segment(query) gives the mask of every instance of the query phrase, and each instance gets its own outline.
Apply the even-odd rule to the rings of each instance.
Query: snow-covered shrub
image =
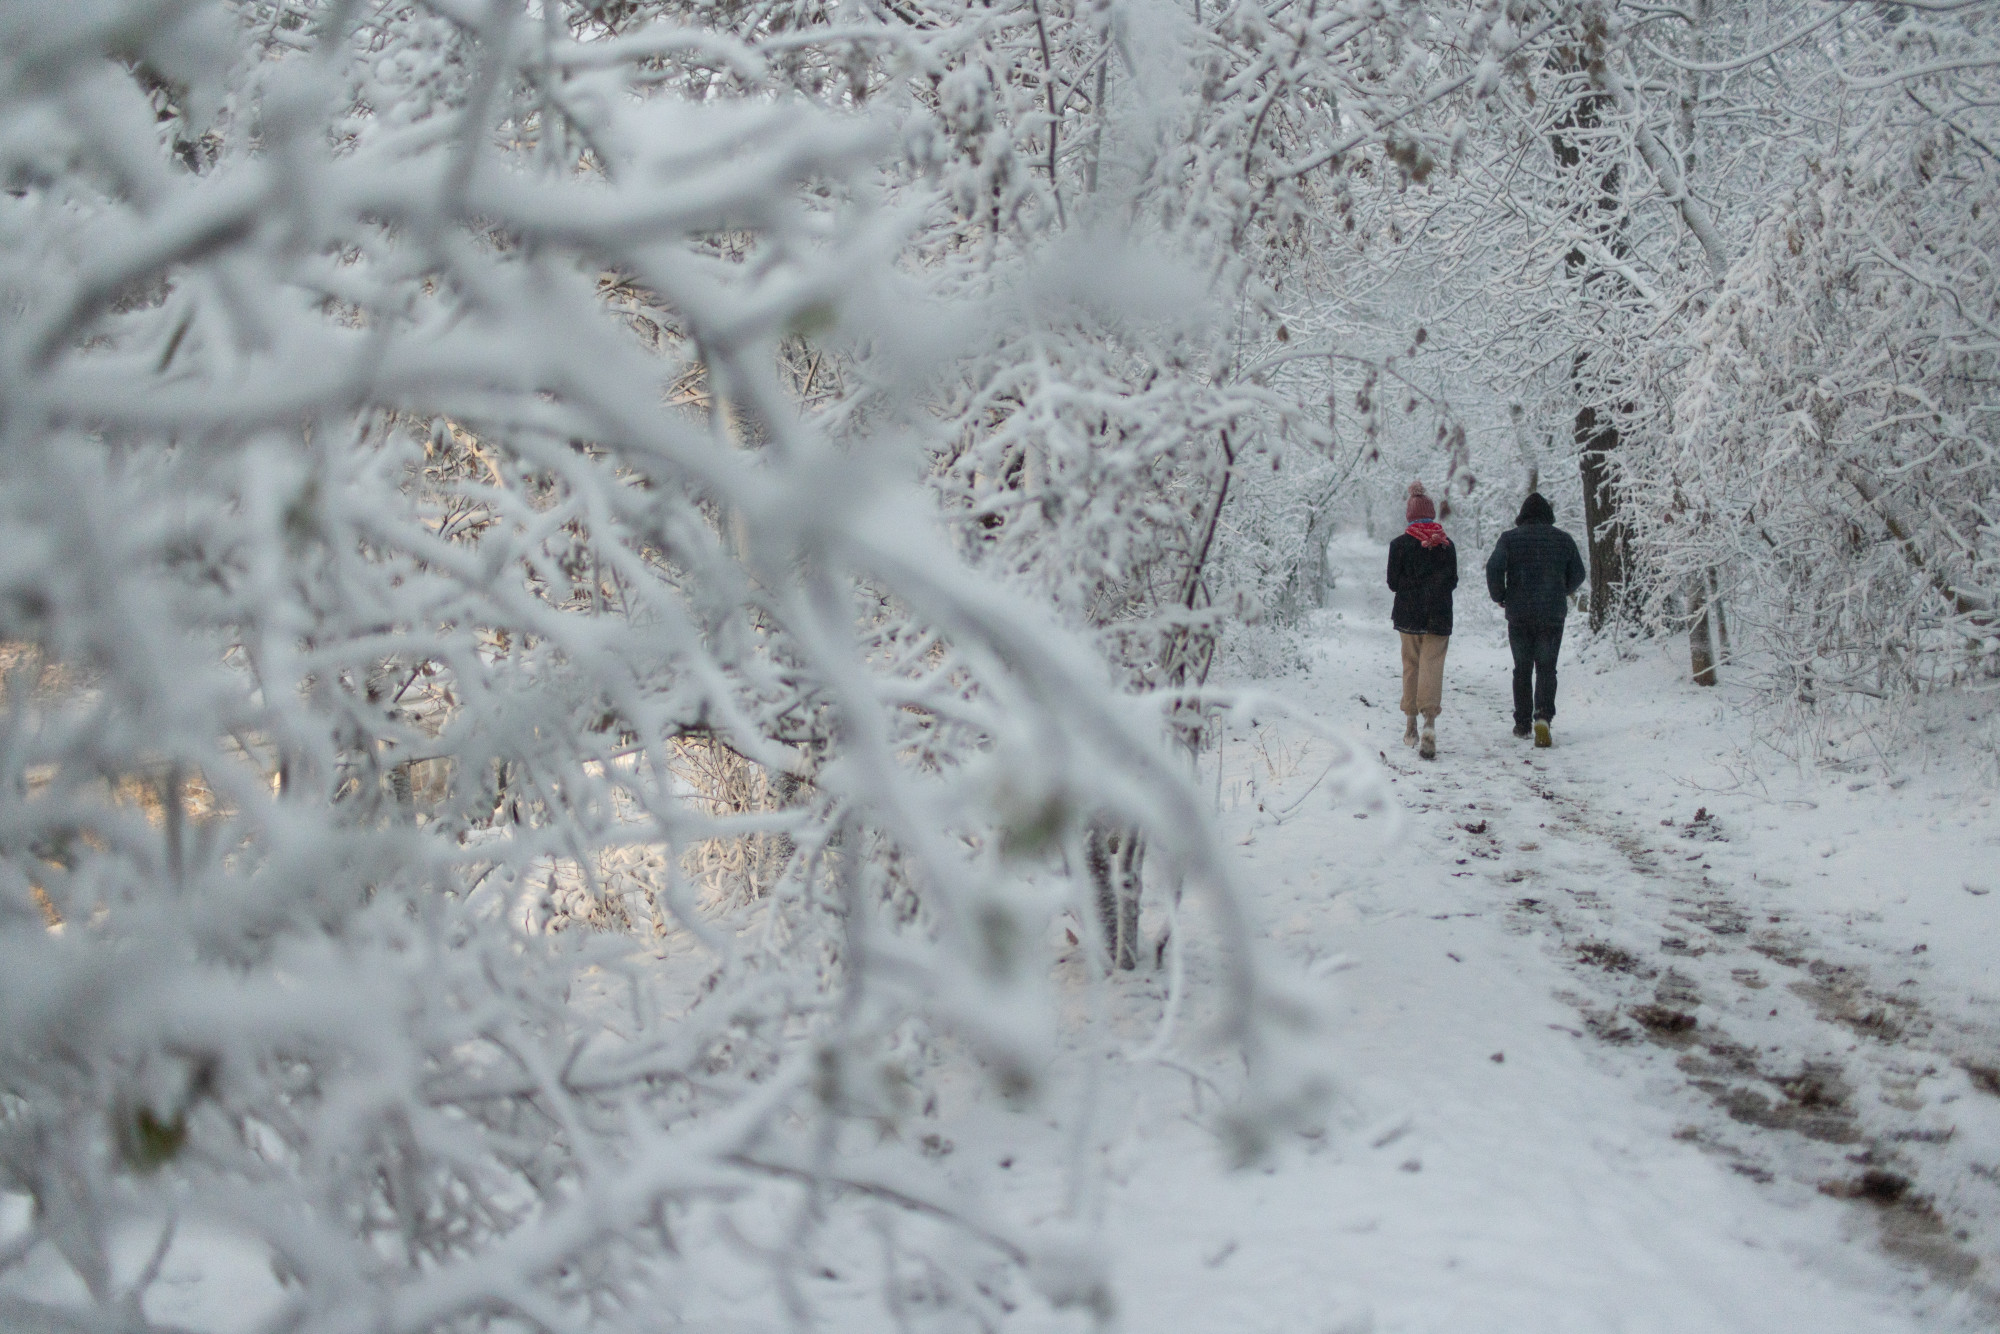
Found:
[[[0,749],[0,1190],[34,1201],[25,1230],[0,1240],[0,1319],[14,1327],[136,1326],[179,1228],[266,1260],[277,1284],[267,1329],[647,1329],[714,1316],[735,1272],[765,1270],[769,1307],[728,1314],[777,1324],[831,1302],[990,1329],[1025,1295],[1007,1276],[1038,1249],[1019,1222],[983,1211],[899,1131],[922,1110],[925,1062],[955,1051],[1006,1097],[1031,1097],[1052,1047],[1041,952],[1093,819],[1141,831],[1165,872],[1210,899],[1225,971],[1219,1034],[1243,1049],[1251,1091],[1234,1123],[1248,1147],[1307,1091],[1271,1054],[1291,1011],[1266,989],[1201,802],[1166,749],[1160,704],[1135,698],[1045,610],[964,567],[921,485],[937,442],[918,390],[944,358],[977,359],[998,319],[906,253],[906,229],[932,205],[907,151],[929,125],[920,110],[813,107],[770,72],[836,68],[855,42],[655,23],[636,5],[18,1],[0,5],[0,631],[9,650]],[[704,914],[678,860],[707,839],[783,840],[757,921]],[[778,798],[731,803],[687,788],[687,748],[718,745],[759,770]],[[849,379],[832,402],[793,372],[812,343]],[[876,1274],[816,1259],[867,1222]],[[1069,1266],[1048,1297],[1106,1310],[1100,1279]],[[28,1264],[65,1268],[76,1296],[13,1282]]]

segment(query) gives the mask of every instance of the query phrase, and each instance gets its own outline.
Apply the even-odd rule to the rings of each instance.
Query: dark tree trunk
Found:
[[[1710,597],[1709,607],[1714,619],[1719,642],[1717,660],[1720,665],[1729,663],[1731,656],[1731,641],[1726,614],[1720,594],[1718,576],[1713,569],[1707,574]]]
[[[1610,454],[1621,442],[1605,386],[1589,382],[1586,353],[1580,349],[1572,359],[1572,381],[1579,403],[1573,430],[1582,486],[1590,587],[1589,623],[1594,632],[1621,612],[1631,568],[1618,494],[1612,481]],[[1599,170],[1587,150],[1599,139],[1613,99],[1591,80],[1586,88],[1575,92],[1550,135],[1551,149],[1560,173],[1576,181],[1569,209],[1579,225],[1596,239],[1604,252],[1618,257],[1627,253],[1619,166],[1615,156]],[[1593,288],[1607,285],[1625,292],[1626,280],[1578,245],[1566,255],[1566,267],[1582,302],[1590,300]],[[1600,34],[1587,33],[1577,45],[1560,49],[1556,68],[1573,79],[1604,59]]]
[[[1627,540],[1610,471],[1609,452],[1619,444],[1618,430],[1608,423],[1600,425],[1597,408],[1585,406],[1577,411],[1575,433],[1582,487],[1590,588],[1589,624],[1594,632],[1618,615],[1627,584],[1628,570]]]

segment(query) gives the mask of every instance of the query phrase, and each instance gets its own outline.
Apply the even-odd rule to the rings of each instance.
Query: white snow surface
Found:
[[[1437,761],[1402,748],[1398,663],[1378,545],[1354,536],[1337,543],[1335,603],[1316,626],[1312,671],[1279,686],[1312,722],[1359,735],[1379,757],[1402,809],[1386,820],[1305,794],[1326,760],[1304,725],[1275,716],[1226,746],[1217,792],[1274,950],[1334,982],[1324,1038],[1340,1087],[1328,1133],[1286,1146],[1265,1166],[1231,1174],[1194,1123],[1186,1088],[1118,1065],[1100,1114],[1113,1185],[1099,1207],[1127,1329],[1153,1331],[1827,1331],[1993,1328],[1993,1262],[2000,1253],[2000,1085],[1966,1073],[2000,1064],[2000,893],[1989,757],[1958,755],[1850,771],[1804,770],[1749,745],[1755,724],[1732,691],[1687,683],[1684,646],[1648,647],[1625,659],[1574,623],[1565,646],[1553,750],[1512,738],[1504,624],[1483,593],[1483,551],[1464,550]],[[1892,1203],[1851,1196],[1871,1169],[1912,1183]],[[1157,996],[1160,977],[1120,984]]]

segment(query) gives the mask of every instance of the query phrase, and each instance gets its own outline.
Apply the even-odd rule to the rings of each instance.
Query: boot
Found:
[[[1513,726],[1512,734],[1515,738],[1526,739],[1532,735],[1530,725],[1526,723],[1517,723]]]
[[[1427,718],[1424,722],[1421,734],[1419,749],[1420,758],[1433,761],[1436,757],[1436,743],[1435,720]]]
[[[1547,748],[1553,745],[1549,721],[1537,719],[1533,724],[1534,744],[1537,748]]]
[[[1418,727],[1418,716],[1414,713],[1406,715],[1406,730],[1403,737],[1403,742],[1406,746],[1415,747],[1418,743],[1419,738]]]

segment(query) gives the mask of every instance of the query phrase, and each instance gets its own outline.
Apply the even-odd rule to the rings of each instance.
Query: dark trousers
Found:
[[[1557,686],[1557,662],[1564,628],[1561,622],[1543,625],[1510,623],[1508,632],[1513,661],[1513,697],[1514,719],[1517,726],[1526,727],[1534,720],[1552,720],[1555,714],[1555,698]]]

